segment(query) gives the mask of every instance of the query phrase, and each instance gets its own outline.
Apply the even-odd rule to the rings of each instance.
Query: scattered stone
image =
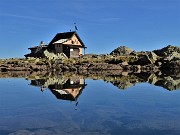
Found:
[[[122,72],[123,77],[124,76],[128,76],[128,72]]]
[[[119,65],[125,66],[129,65],[128,62],[123,62]]]

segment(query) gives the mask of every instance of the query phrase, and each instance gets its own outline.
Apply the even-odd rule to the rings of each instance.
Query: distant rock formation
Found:
[[[110,53],[110,55],[114,55],[118,56],[125,55],[129,55],[132,51],[133,53],[133,50],[125,46],[121,46],[117,48]]]
[[[171,53],[176,53],[180,54],[180,47],[176,46],[169,45],[161,49],[155,50],[153,51],[156,55],[161,56],[167,56],[173,54]]]

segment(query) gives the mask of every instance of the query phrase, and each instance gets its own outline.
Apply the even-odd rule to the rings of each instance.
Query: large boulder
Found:
[[[137,52],[137,55],[136,60],[132,61],[134,62],[129,62],[130,65],[139,65],[143,66],[146,65],[153,64],[158,60],[158,56],[153,52],[147,52],[149,51],[145,52]]]
[[[180,47],[175,47],[169,46],[171,47],[165,47],[167,48],[163,50],[166,52],[161,52],[163,56],[160,57],[162,58],[157,61],[157,62],[161,62],[162,63],[161,66],[162,69],[180,69],[180,50],[178,48]]]
[[[118,56],[125,55],[129,55],[132,51],[133,53],[133,50],[125,46],[121,46],[117,48],[110,53],[110,55],[114,55]]]

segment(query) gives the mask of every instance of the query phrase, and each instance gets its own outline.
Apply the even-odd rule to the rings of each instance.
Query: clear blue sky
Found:
[[[180,45],[180,0],[0,0],[0,58],[20,57],[29,52],[26,48],[33,46],[38,45],[40,41],[50,42],[56,33],[68,31],[74,28],[73,22],[77,22],[78,33],[88,48],[86,53],[95,53],[100,54],[105,53],[109,53],[118,46],[123,45],[127,46],[137,51],[158,49],[164,47],[169,44],[176,45],[176,46]]]

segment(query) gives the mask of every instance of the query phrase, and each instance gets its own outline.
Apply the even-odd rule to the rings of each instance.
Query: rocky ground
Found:
[[[120,72],[126,71],[131,72],[137,73],[144,72],[157,72],[161,70],[176,70],[178,73],[180,70],[180,47],[170,45],[168,46],[158,50],[150,51],[152,52],[146,51],[136,52],[129,48],[124,46],[121,46],[112,51],[110,54],[96,55],[85,55],[80,58],[72,59],[74,58],[67,59],[69,58],[62,57],[62,55],[57,55],[60,57],[48,57],[48,55],[44,58],[38,59],[40,58],[28,58],[16,59],[14,58],[10,59],[0,60],[0,72],[17,71],[50,71],[48,72],[56,71],[65,72],[63,71],[83,72],[85,73],[91,71],[96,71],[111,70],[111,73],[117,74]]]

